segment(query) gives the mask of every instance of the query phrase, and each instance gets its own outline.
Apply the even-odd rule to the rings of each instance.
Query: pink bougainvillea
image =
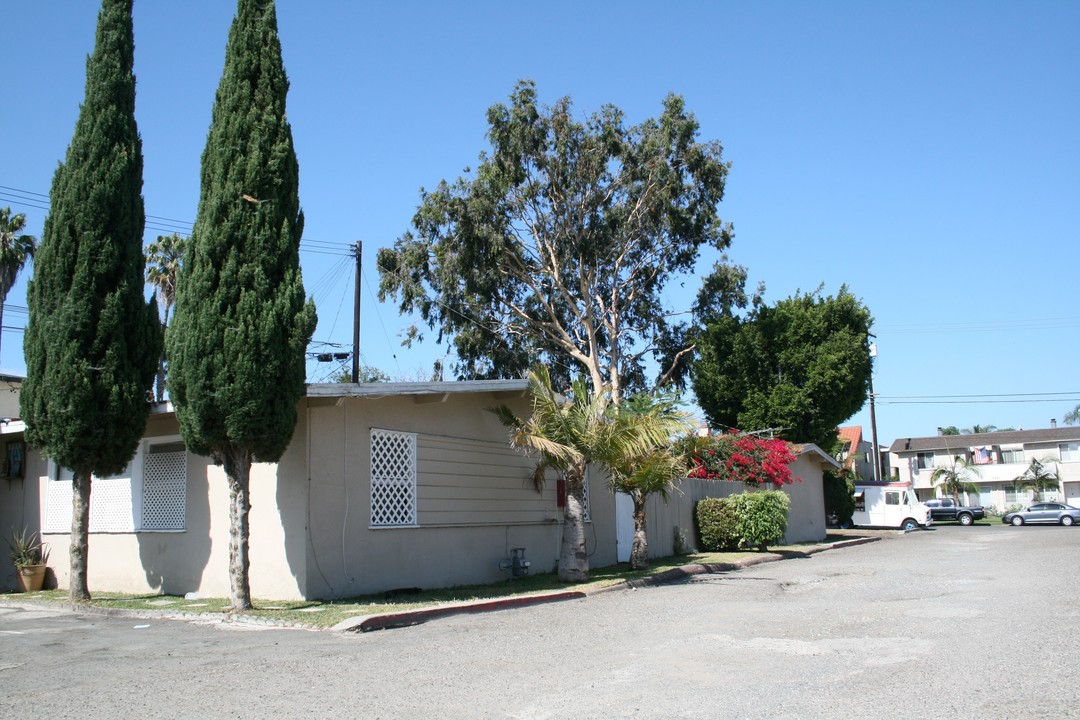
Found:
[[[696,439],[691,454],[693,469],[688,473],[688,477],[745,482],[758,485],[770,483],[777,487],[792,483],[799,478],[793,477],[789,465],[795,458],[789,443],[780,439],[767,439],[733,432],[731,433]]]

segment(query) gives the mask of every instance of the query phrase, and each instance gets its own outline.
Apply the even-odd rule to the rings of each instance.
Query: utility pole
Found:
[[[873,466],[873,476],[875,482],[881,482],[882,478],[882,472],[876,424],[875,405],[875,394],[873,384],[873,360],[877,355],[876,343],[869,343],[869,338],[877,338],[872,333],[868,333],[868,350],[871,360],[871,369],[869,381],[869,393],[870,415],[872,442]]]
[[[351,377],[352,383],[358,383],[359,377],[360,333],[361,287],[362,253],[362,241],[357,241],[354,248],[355,264],[354,297],[354,320]]]

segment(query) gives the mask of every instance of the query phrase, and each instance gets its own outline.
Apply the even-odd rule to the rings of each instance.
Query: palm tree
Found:
[[[27,234],[20,234],[25,226],[26,216],[21,213],[12,215],[10,208],[1,208],[0,213],[0,328],[2,328],[4,306],[7,296],[19,273],[36,250],[36,238]]]
[[[690,468],[688,454],[677,451],[671,440],[675,436],[689,434],[692,428],[689,416],[676,408],[675,402],[669,397],[641,395],[629,399],[614,410],[619,416],[619,423],[646,438],[651,438],[650,447],[644,454],[632,448],[608,460],[608,468],[613,489],[628,494],[633,502],[634,533],[629,566],[634,570],[648,568],[649,559],[646,529],[646,502],[650,494],[658,493],[666,500],[677,479],[685,477]]]
[[[1056,472],[1047,469],[1047,464],[1054,461],[1050,459],[1038,460],[1033,458],[1029,466],[1024,473],[1014,479],[1014,483],[1020,488],[1031,489],[1035,494],[1036,499],[1040,499],[1044,491],[1059,489],[1059,479]]]
[[[1063,420],[1066,425],[1074,425],[1080,422],[1080,404],[1079,404],[1064,415]]]
[[[979,468],[966,459],[955,456],[952,466],[942,466],[935,469],[930,478],[932,485],[943,485],[945,492],[952,496],[959,503],[959,496],[960,492],[969,493],[978,493],[978,487],[970,478],[980,476]]]
[[[163,313],[162,322],[162,331],[166,333],[170,313],[176,298],[176,283],[183,256],[188,240],[177,233],[159,236],[157,240],[149,244],[145,249],[146,261],[146,280],[156,288],[158,301]],[[158,402],[164,402],[165,384],[165,367],[166,363],[165,352],[163,347],[156,380],[156,398]]]
[[[611,405],[607,391],[592,392],[585,378],[574,380],[568,399],[554,391],[548,369],[540,367],[528,373],[529,387],[532,398],[532,416],[527,420],[520,419],[506,405],[491,409],[510,430],[510,445],[539,458],[533,473],[533,481],[539,491],[549,469],[563,473],[566,485],[563,532],[558,568],[558,579],[563,582],[582,582],[588,580],[589,566],[584,521],[584,484],[588,466],[594,463],[608,471],[624,474],[630,457],[647,458],[654,451],[670,441],[670,425],[645,421],[644,417]]]

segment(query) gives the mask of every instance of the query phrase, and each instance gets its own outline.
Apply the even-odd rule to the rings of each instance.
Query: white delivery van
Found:
[[[918,500],[910,482],[860,483],[855,488],[855,500],[856,504],[852,519],[853,525],[867,527],[887,527],[908,530],[930,526],[932,522],[929,507]]]

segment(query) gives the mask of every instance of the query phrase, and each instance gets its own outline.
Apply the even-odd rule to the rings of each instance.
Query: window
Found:
[[[935,467],[934,456],[934,452],[921,452],[916,454],[916,463],[917,469],[931,469]]]
[[[1080,462],[1080,443],[1063,443],[1059,445],[1060,458],[1062,462]]]
[[[413,433],[398,432],[372,428],[371,433],[371,527],[408,527],[417,525],[417,436]]]
[[[1005,500],[1006,504],[1025,503],[1034,498],[1034,494],[1029,489],[1023,489],[1018,486],[1012,485],[1004,485],[1005,495]]]
[[[186,499],[186,451],[183,442],[149,444],[147,448],[143,470],[141,529],[147,531],[184,530]]]
[[[900,500],[901,492],[890,491],[885,493],[885,497],[886,505],[901,505]]]
[[[115,475],[92,478],[89,532],[94,533],[115,533],[184,531],[186,518],[186,450],[179,438],[155,438],[143,440],[127,468]],[[50,461],[50,479],[47,484],[44,532],[69,533],[71,525],[72,470],[58,467]]]
[[[1001,451],[1002,463],[1023,464],[1025,463],[1024,452],[1022,449],[1002,449]]]

